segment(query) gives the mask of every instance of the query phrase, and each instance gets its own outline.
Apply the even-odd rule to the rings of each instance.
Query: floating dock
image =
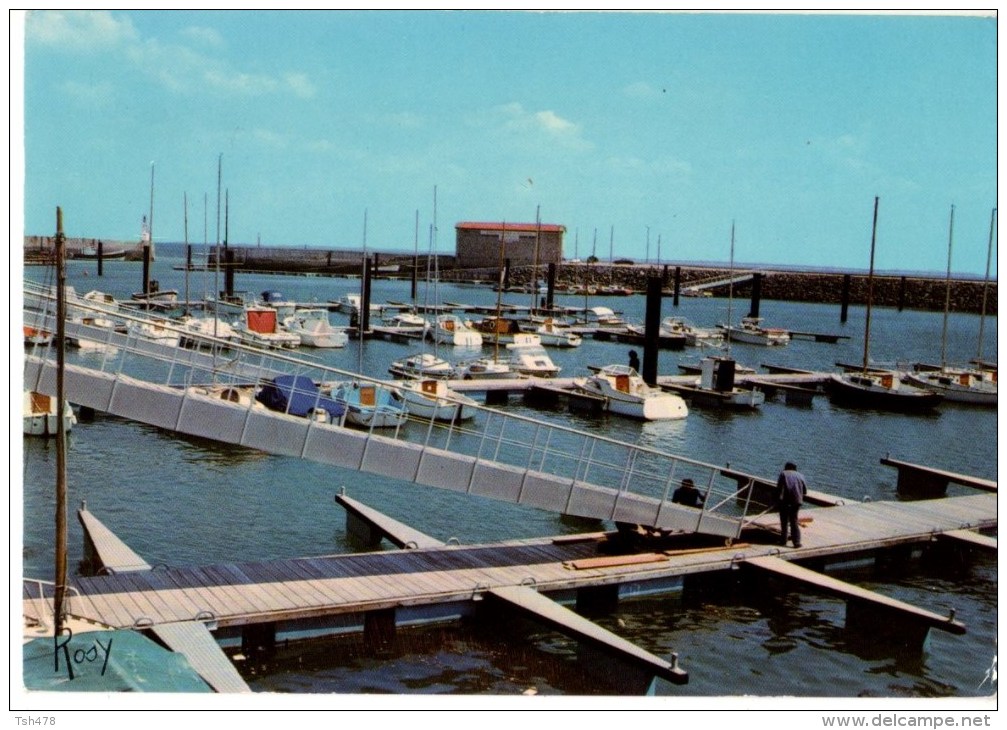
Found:
[[[568,635],[627,670],[638,690],[652,690],[655,677],[680,685],[689,679],[673,654],[667,659],[643,651],[561,605],[573,602],[579,611],[615,605],[620,598],[683,589],[683,580],[723,576],[774,574],[811,590],[829,592],[848,600],[847,625],[852,628],[869,616],[896,617],[883,625],[901,640],[924,641],[930,628],[960,634],[967,628],[954,618],[883,596],[822,573],[826,565],[892,548],[930,549],[945,542],[961,550],[996,550],[996,541],[979,533],[997,528],[997,496],[983,494],[914,502],[872,502],[806,509],[801,549],[775,545],[779,518],[767,514],[750,522],[738,543],[659,542],[625,545],[619,533],[594,533],[466,546],[444,544],[341,494],[336,500],[346,509],[351,533],[371,544],[386,537],[409,549],[282,560],[152,569],[82,506],[79,515],[97,566],[102,564],[105,575],[72,578],[68,612],[72,617],[108,627],[149,631],[185,654],[210,685],[221,691],[245,691],[244,681],[221,662],[223,657],[207,640],[232,644],[240,640],[243,651],[267,650],[279,637],[305,631],[326,632],[364,631],[366,640],[392,641],[399,627],[460,617],[519,613]],[[33,596],[26,580],[23,598],[26,617],[51,606],[51,595]],[[879,622],[870,622],[872,635],[878,635]],[[612,674],[612,663],[605,663],[601,671]],[[125,559],[118,569],[111,563]]]

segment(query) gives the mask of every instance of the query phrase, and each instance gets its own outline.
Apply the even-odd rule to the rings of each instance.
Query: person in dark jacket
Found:
[[[629,366],[639,373],[640,371],[640,362],[636,350],[629,350]]]
[[[680,487],[675,490],[672,498],[672,502],[692,507],[702,507],[705,501],[702,495],[695,486],[693,480],[688,478],[683,480]]]
[[[797,548],[801,547],[801,535],[798,514],[807,493],[807,487],[805,478],[797,469],[796,464],[787,461],[783,470],[778,477],[776,495],[779,510],[781,527],[781,544],[786,546],[788,539],[788,529],[793,541],[793,546]]]

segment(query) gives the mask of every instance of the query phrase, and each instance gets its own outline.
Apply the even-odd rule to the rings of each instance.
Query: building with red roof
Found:
[[[458,268],[498,268],[502,259],[509,260],[511,266],[560,263],[563,256],[563,236],[566,230],[564,226],[555,224],[487,222],[461,222],[456,225],[456,260]]]

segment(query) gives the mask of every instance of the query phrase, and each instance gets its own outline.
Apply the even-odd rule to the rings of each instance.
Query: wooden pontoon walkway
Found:
[[[788,561],[835,557],[878,548],[924,543],[945,532],[992,529],[997,525],[997,496],[984,494],[916,502],[872,502],[803,510],[813,521],[803,530],[803,547],[798,549],[752,543],[708,549],[653,553],[649,562],[641,562],[637,556],[612,557],[601,564],[577,562],[599,556],[600,533],[576,538],[541,538],[482,545],[441,547],[191,567],[156,568],[73,580],[72,615],[117,629],[183,621],[212,621],[217,628],[286,621],[390,608],[471,601],[492,588],[531,585],[543,593],[606,585],[655,581],[696,573],[730,569],[750,559],[772,556]],[[778,525],[776,515],[766,515],[752,528],[770,532]],[[25,612],[33,611],[26,594]]]

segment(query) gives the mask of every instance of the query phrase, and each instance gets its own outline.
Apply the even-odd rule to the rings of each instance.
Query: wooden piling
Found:
[[[761,294],[762,273],[757,272],[753,274],[752,282],[751,305],[748,317],[759,317]]]
[[[846,323],[848,318],[848,312],[850,295],[851,281],[851,274],[844,274],[841,293],[841,308],[840,319],[841,323]]]
[[[658,371],[658,344],[661,318],[662,286],[660,277],[649,277],[647,281],[647,295],[645,321],[645,335],[643,359],[643,371],[642,376],[645,382],[652,386],[656,384]]]

